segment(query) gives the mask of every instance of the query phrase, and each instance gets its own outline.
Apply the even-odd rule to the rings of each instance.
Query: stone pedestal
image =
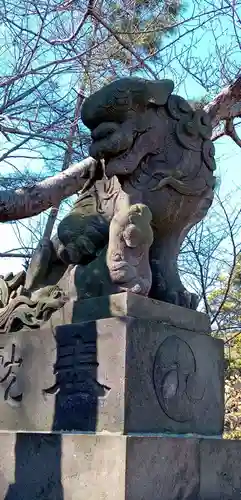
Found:
[[[240,442],[211,439],[177,438],[154,436],[78,435],[38,434],[12,434],[1,434],[0,463],[0,499],[8,500],[137,500],[240,500],[241,490],[241,449]]]
[[[179,434],[194,433],[208,435],[221,435],[223,427],[223,343],[200,330],[202,323],[205,329],[206,316],[187,310],[187,318],[181,308],[170,306],[161,319],[162,309],[159,310],[160,319],[131,317],[128,310],[126,315],[55,327],[53,334],[50,329],[24,331],[0,337],[0,345],[4,361],[0,371],[2,394],[0,406],[0,429],[5,430],[49,431],[58,430],[86,432],[157,433],[169,432]],[[137,295],[134,306],[137,314],[139,297]],[[202,319],[195,329],[195,317]]]
[[[237,443],[216,439],[222,434],[224,409],[223,396],[223,343],[211,337],[208,318],[203,314],[125,293],[109,297],[69,303],[54,315],[41,331],[24,331],[14,334],[0,336],[0,383],[1,389],[0,412],[1,443],[0,452],[0,497],[9,500],[34,500],[41,497],[47,500],[125,500],[210,500],[220,498],[226,500],[240,498],[241,490],[240,460],[241,450]]]
[[[197,332],[210,334],[211,328],[208,316],[202,313],[153,299],[127,292],[77,301],[73,300],[69,300],[62,308],[52,314],[51,318],[46,324],[46,328],[51,328],[53,331],[56,326],[64,324],[80,323],[84,321],[98,320],[113,317],[120,317],[127,316],[142,319],[151,319],[160,320],[164,323],[193,332]]]

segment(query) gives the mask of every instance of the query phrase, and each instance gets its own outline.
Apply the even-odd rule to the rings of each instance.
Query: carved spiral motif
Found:
[[[186,148],[198,152],[202,150],[202,140],[206,140],[210,138],[212,133],[212,125],[209,116],[202,110],[198,110],[194,111],[186,100],[181,97],[172,94],[167,101],[167,109],[170,116],[179,122],[176,125],[176,133],[179,143]]]
[[[183,118],[177,123],[176,128],[176,133],[179,143],[187,149],[198,152],[202,150],[202,140],[198,130],[195,126],[195,123],[192,116],[188,114],[188,116]]]
[[[156,353],[153,370],[153,382],[156,395],[159,403],[164,413],[172,420],[183,423],[192,420],[194,409],[196,401],[201,401],[205,392],[205,388],[201,387],[200,380],[197,373],[195,356],[190,346],[184,341],[176,336],[170,336],[165,339],[158,349]]]
[[[216,169],[215,154],[215,148],[213,143],[209,140],[208,140],[204,142],[202,152],[203,158],[205,163],[210,170],[213,171]]]
[[[208,139],[211,137],[212,133],[212,127],[210,119],[208,115],[202,110],[196,110],[194,116],[196,124],[196,126],[200,135],[203,139]]]
[[[167,108],[169,113],[171,117],[177,120],[180,120],[183,116],[188,114],[192,114],[193,111],[191,107],[185,99],[179,96],[175,95],[171,95],[168,100],[167,103]]]

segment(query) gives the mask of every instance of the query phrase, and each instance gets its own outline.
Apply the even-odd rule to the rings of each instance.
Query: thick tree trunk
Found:
[[[79,163],[72,165],[66,170],[54,176],[37,183],[33,186],[11,191],[12,190],[0,191],[0,222],[4,222],[26,218],[36,215],[44,211],[53,206],[58,206],[60,201],[72,195],[81,189],[85,183],[88,176],[88,172],[95,167],[96,162],[93,158],[89,157]]]

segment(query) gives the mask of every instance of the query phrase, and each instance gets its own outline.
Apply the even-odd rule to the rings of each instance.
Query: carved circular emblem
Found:
[[[166,338],[157,350],[154,362],[153,373],[153,383],[158,402],[165,414],[171,419],[177,422],[183,423],[191,420],[195,410],[195,404],[203,399],[205,390],[198,375],[195,356],[189,344],[176,336],[171,336]]]

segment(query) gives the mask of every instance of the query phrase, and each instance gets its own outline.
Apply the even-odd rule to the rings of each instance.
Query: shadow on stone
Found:
[[[50,500],[64,500],[61,478],[61,435],[26,434],[16,434],[15,455],[15,483],[10,485],[6,494],[3,500],[35,500],[39,499]]]
[[[56,362],[53,368],[55,375],[55,384],[51,387],[45,389],[46,397],[55,397],[55,409],[52,427],[54,434],[32,434],[26,433],[16,434],[15,453],[15,483],[10,485],[3,500],[35,500],[39,499],[50,500],[64,500],[61,478],[61,446],[62,442],[61,431],[95,432],[97,419],[97,407],[98,399],[106,388],[97,382],[97,333],[94,321],[88,323],[63,325],[56,328]]]
[[[105,389],[97,381],[97,334],[95,322],[86,323],[63,325],[56,328],[56,342],[57,350],[56,363],[54,369],[56,377],[56,383],[46,391],[49,395],[55,394],[55,410],[52,431],[66,431],[95,432],[96,428],[97,410],[97,402],[99,397]]]

